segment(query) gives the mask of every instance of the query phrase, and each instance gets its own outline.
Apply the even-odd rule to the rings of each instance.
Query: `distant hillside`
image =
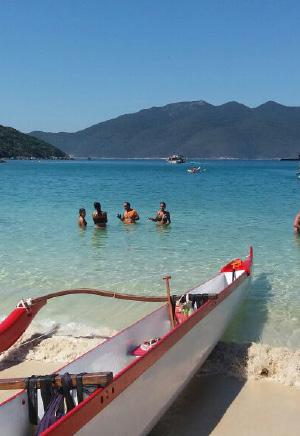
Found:
[[[259,158],[273,158],[295,156],[300,152],[300,107],[287,107],[271,101],[254,108],[250,108],[236,102],[230,102],[219,106],[215,106],[202,101],[169,104],[163,107],[155,107],[143,110],[133,114],[123,115],[117,118],[97,124],[75,133],[61,133],[32,132],[31,134],[50,143],[75,156],[108,157],[164,157],[174,153],[181,153],[191,157],[199,157],[212,158],[225,157],[254,159]]]
[[[33,157],[43,159],[54,157],[59,158],[66,158],[67,156],[65,153],[56,147],[42,140],[20,132],[12,128],[0,125],[0,158],[14,158],[19,157],[28,158]]]

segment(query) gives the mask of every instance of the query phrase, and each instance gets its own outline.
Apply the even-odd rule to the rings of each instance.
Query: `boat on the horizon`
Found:
[[[280,161],[300,161],[300,153],[299,153],[297,158],[280,158]]]
[[[186,157],[180,154],[175,154],[170,156],[166,159],[168,163],[173,164],[181,164],[186,162]]]
[[[25,390],[0,404],[0,426],[3,434],[16,436],[35,433],[36,429],[35,424],[45,417],[41,424],[45,425],[39,435],[58,435],[69,434],[113,436],[126,435],[135,436],[148,433],[176,398],[207,358],[223,334],[236,311],[247,294],[247,289],[251,276],[253,257],[253,251],[251,246],[249,255],[245,260],[235,259],[226,264],[215,276],[201,284],[171,297],[169,283],[170,277],[165,277],[167,292],[167,296],[161,299],[165,304],[56,372],[63,378],[65,373],[73,374],[68,388],[59,395],[67,397],[68,411],[56,419],[49,413],[54,410],[51,402],[45,415],[40,391],[41,377],[20,381],[29,387],[29,397]],[[101,386],[97,383],[92,392],[83,393],[81,373],[93,373],[100,370]],[[47,299],[40,297],[27,303],[27,311],[33,309],[35,304],[40,304],[55,296],[67,295],[69,291],[51,294]],[[48,393],[56,387],[57,377],[46,376],[43,380],[44,391],[46,381],[48,384]],[[1,382],[7,389],[17,386],[16,380],[9,379]],[[110,297],[122,295],[111,293]],[[140,300],[147,297],[135,296]],[[31,399],[37,397],[37,401]]]

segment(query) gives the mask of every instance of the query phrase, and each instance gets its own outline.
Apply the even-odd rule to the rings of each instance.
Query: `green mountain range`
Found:
[[[62,151],[56,147],[42,140],[20,132],[10,127],[5,127],[0,124],[0,158],[31,158],[46,159],[53,158],[64,159],[68,157],[65,152]]]
[[[296,156],[300,150],[300,107],[287,107],[272,101],[267,102],[255,108],[251,108],[236,102],[230,102],[217,106],[201,101],[189,102],[175,103],[143,110],[136,113],[123,115],[74,133],[54,133],[35,131],[30,134],[48,142],[75,156],[106,157],[126,158],[131,157],[164,157],[174,153],[180,153],[189,157],[210,158],[218,158],[222,157],[255,159],[260,158],[274,158]]]

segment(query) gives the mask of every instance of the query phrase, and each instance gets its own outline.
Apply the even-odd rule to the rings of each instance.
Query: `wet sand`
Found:
[[[203,436],[207,435],[220,436],[246,436],[259,435],[266,436],[270,435],[282,436],[299,434],[300,422],[300,388],[289,387],[265,380],[253,381],[241,381],[233,377],[227,377],[220,375],[199,375],[195,376],[188,386],[152,431],[149,436]],[[62,362],[47,362],[35,360],[27,360],[0,371],[1,378],[51,373],[63,365]],[[15,391],[0,391],[0,401],[5,400],[17,392]]]
[[[294,387],[289,387],[265,380],[253,381],[240,381],[236,378],[219,375],[197,375],[163,417],[150,434],[150,436],[180,436],[184,435],[191,436],[203,436],[207,435],[220,436],[269,436],[275,436],[298,435],[300,427],[300,390]]]
[[[195,376],[173,405],[151,432],[150,436],[199,436],[212,435],[216,436],[289,435],[299,434],[300,424],[300,374],[299,370],[300,354],[284,348],[274,348],[261,344],[234,344],[220,342],[202,368]],[[57,329],[42,335],[29,329],[25,336],[9,350],[0,356],[0,378],[48,374],[56,370],[105,339],[103,336],[85,337],[57,336]],[[0,391],[0,402],[12,396],[17,391]]]

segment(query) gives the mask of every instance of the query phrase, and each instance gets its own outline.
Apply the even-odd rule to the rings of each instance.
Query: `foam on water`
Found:
[[[20,298],[44,294],[56,290],[80,287],[95,287],[121,292],[137,293],[147,295],[164,293],[163,275],[172,274],[171,290],[177,293],[207,279],[232,257],[246,255],[250,245],[254,246],[255,266],[252,287],[224,338],[227,342],[244,343],[255,342],[260,347],[271,346],[270,350],[287,347],[297,360],[300,347],[300,295],[299,290],[300,238],[294,235],[292,229],[293,218],[300,204],[300,182],[295,176],[295,162],[281,162],[205,161],[206,173],[189,176],[184,165],[173,166],[157,161],[94,161],[90,162],[10,162],[0,168],[0,191],[1,211],[0,292],[2,317],[8,314]],[[52,321],[53,325],[69,326],[73,334],[75,325],[79,331],[96,332],[102,325],[110,331],[119,330],[154,309],[157,305],[121,302],[89,296],[69,297],[50,301],[37,316],[36,323]],[[129,200],[139,211],[142,220],[135,226],[125,226],[116,219],[115,214],[121,211],[123,200]],[[145,219],[156,211],[160,200],[165,200],[171,213],[172,225],[164,230]],[[95,230],[91,224],[92,203],[99,199],[108,212],[109,224],[106,230]],[[81,232],[76,225],[78,207],[86,207],[89,227]],[[56,346],[47,351],[49,359],[54,358]]]
[[[217,374],[223,374],[244,379],[259,379],[264,378],[287,385],[300,388],[300,350],[294,351],[284,347],[271,347],[267,345],[259,343],[240,344],[220,342],[214,350],[202,369],[200,373]]]
[[[106,327],[94,329],[89,326],[76,323],[70,323],[63,325],[57,324],[50,320],[44,320],[40,322],[34,321],[21,338],[8,350],[0,355],[0,369],[5,367],[5,363],[14,361],[14,364],[26,360],[35,360],[49,362],[67,363],[116,334],[116,331],[111,330]]]

